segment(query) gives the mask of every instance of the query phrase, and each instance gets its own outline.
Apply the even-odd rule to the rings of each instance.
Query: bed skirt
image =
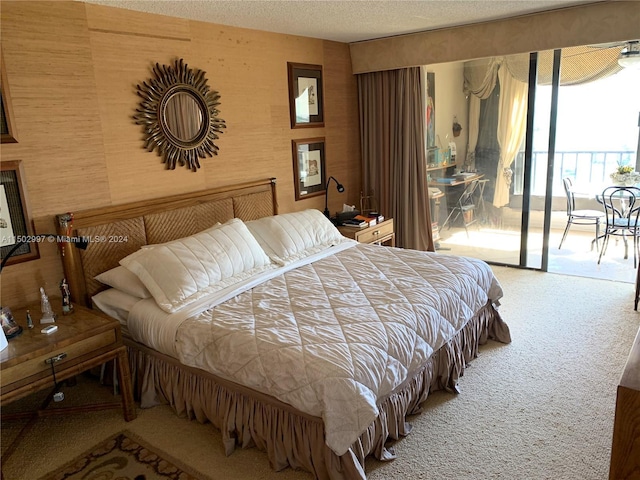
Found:
[[[171,405],[178,415],[204,422],[210,422],[221,431],[227,456],[238,446],[245,448],[255,446],[267,453],[272,469],[279,470],[289,467],[311,472],[319,479],[366,479],[364,468],[365,457],[372,454],[379,460],[391,460],[396,458],[392,448],[384,446],[389,439],[395,440],[410,433],[411,427],[406,421],[406,416],[420,412],[420,406],[431,391],[443,389],[457,391],[457,382],[468,362],[478,355],[478,347],[490,338],[505,343],[511,342],[508,326],[502,320],[490,301],[446,344],[433,354],[429,361],[391,394],[378,402],[379,416],[343,456],[338,456],[325,445],[323,423],[321,418],[306,414],[272,397],[217,377],[198,369],[184,366],[175,359],[126,339],[135,391],[143,409],[163,403]]]

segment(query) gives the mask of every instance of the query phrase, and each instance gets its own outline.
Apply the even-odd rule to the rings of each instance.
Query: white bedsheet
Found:
[[[324,418],[327,445],[338,455],[342,455],[378,415],[377,400],[390,393],[446,342],[450,340],[489,299],[495,302],[502,296],[502,290],[487,263],[474,259],[394,248],[357,244],[352,249],[341,245],[333,248],[340,251],[303,266],[291,265],[282,270],[274,270],[239,290],[226,292],[212,309],[201,303],[198,307],[168,315],[145,299],[134,306],[129,317],[129,329],[135,339],[180,359],[184,364],[200,368],[271,395],[302,411]]]

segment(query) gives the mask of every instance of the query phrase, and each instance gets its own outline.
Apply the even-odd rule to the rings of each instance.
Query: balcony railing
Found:
[[[623,164],[635,166],[636,162],[636,151],[556,151],[554,159],[554,175],[553,196],[565,196],[561,179],[568,177],[577,185],[588,185],[596,190],[611,183],[609,175],[615,171],[619,164]],[[548,158],[548,152],[533,152],[532,161],[532,196],[545,196]],[[514,166],[514,194],[521,195],[523,190],[524,150],[518,153]]]

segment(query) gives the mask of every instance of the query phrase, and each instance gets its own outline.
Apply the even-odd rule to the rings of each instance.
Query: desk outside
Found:
[[[476,174],[461,176],[463,175],[448,177],[442,177],[448,180],[445,182],[439,182],[436,180],[432,180],[428,182],[428,187],[435,187],[439,188],[442,187],[454,187],[467,184],[475,180],[483,179],[484,174],[478,173],[474,173]]]
[[[476,191],[472,195],[478,203],[474,207],[480,215],[484,218],[486,214],[484,202],[484,189],[488,180],[484,179],[484,174],[480,173],[468,173],[445,177],[447,181],[442,181],[432,180],[427,183],[430,190],[430,199],[432,202],[432,222],[439,223],[439,217],[447,219],[440,225],[432,227],[435,242],[440,236],[439,231],[446,226],[459,201],[472,183],[478,181]],[[465,228],[475,220],[466,217],[475,215],[472,211],[464,212],[465,218]],[[435,189],[439,192],[442,188],[442,195],[433,196],[431,192]],[[444,210],[442,214],[439,212],[441,205]],[[445,198],[444,202],[440,199]]]

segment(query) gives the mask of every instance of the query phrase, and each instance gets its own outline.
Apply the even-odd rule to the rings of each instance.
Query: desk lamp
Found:
[[[326,192],[325,203],[324,215],[328,218],[330,218],[330,212],[328,208],[328,191],[329,185],[332,179],[336,184],[336,188],[339,193],[345,192],[344,191],[344,186],[340,183],[332,176],[330,176],[326,183],[325,188]]]

